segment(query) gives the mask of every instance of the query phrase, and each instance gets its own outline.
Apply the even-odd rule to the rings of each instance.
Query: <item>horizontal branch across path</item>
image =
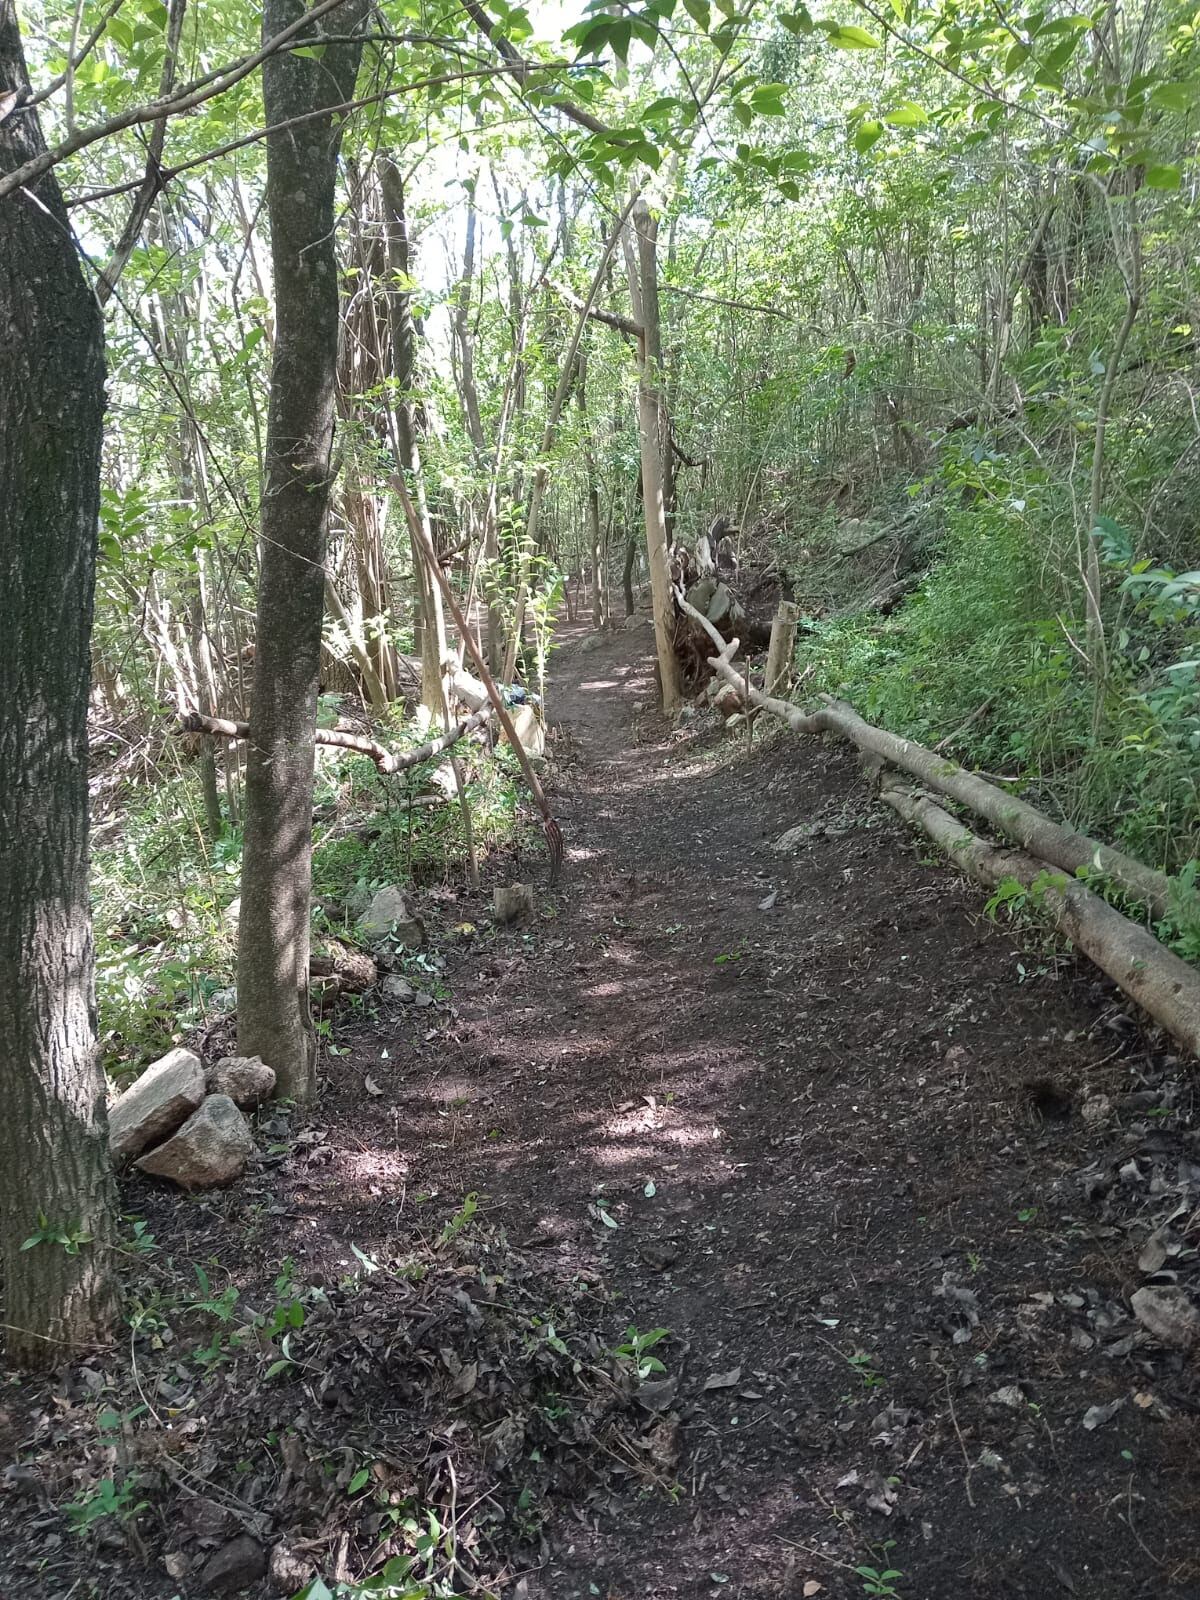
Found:
[[[318,745],[337,747],[368,756],[382,775],[388,776],[423,763],[447,750],[472,731],[485,726],[491,719],[491,709],[487,707],[454,724],[443,734],[412,750],[401,752],[390,751],[371,738],[336,729],[316,728],[314,737]],[[245,741],[251,737],[249,722],[217,718],[191,712],[180,717],[179,734],[202,734],[230,740]]]

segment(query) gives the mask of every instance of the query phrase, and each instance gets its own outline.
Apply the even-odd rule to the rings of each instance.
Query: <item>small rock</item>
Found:
[[[1166,1231],[1163,1227],[1150,1235],[1139,1253],[1138,1260],[1138,1269],[1146,1275],[1152,1275],[1158,1272],[1165,1264],[1168,1254]]]
[[[382,983],[382,990],[385,996],[390,999],[406,1003],[410,1003],[414,1000],[416,992],[411,984],[404,978],[397,974],[389,974]]]
[[[1082,1121],[1088,1126],[1093,1127],[1102,1125],[1110,1120],[1112,1113],[1112,1103],[1110,1097],[1100,1094],[1091,1096],[1083,1102],[1081,1109]]]
[[[285,1543],[281,1542],[272,1547],[269,1562],[269,1579],[272,1587],[282,1594],[290,1596],[302,1589],[313,1578],[313,1562],[302,1557]]]
[[[275,1087],[276,1073],[257,1056],[242,1057],[231,1056],[220,1059],[206,1074],[206,1084],[211,1094],[228,1096],[241,1110],[254,1109],[271,1096]]]
[[[1134,1293],[1130,1303],[1139,1322],[1160,1342],[1178,1350],[1189,1351],[1200,1342],[1200,1313],[1183,1290],[1175,1286],[1143,1287]]]
[[[180,1580],[187,1576],[191,1569],[191,1560],[186,1554],[180,1551],[172,1551],[164,1554],[163,1559],[163,1565],[169,1577],[175,1580]]]
[[[359,924],[362,933],[369,942],[380,943],[386,940],[407,948],[421,947],[425,942],[425,928],[412,897],[406,890],[394,885],[387,885],[376,892]]]
[[[208,1004],[213,1011],[224,1014],[236,1010],[237,1002],[237,992],[235,987],[227,987],[214,990],[209,999]]]
[[[110,1149],[115,1160],[129,1160],[173,1133],[201,1104],[205,1093],[204,1074],[199,1058],[189,1050],[177,1048],[147,1067],[110,1108],[108,1118]]]
[[[215,1093],[210,1096],[170,1139],[137,1161],[139,1169],[149,1174],[166,1178],[190,1191],[229,1184],[241,1175],[256,1147],[248,1122],[231,1098]]]
[[[799,850],[813,838],[815,830],[813,824],[802,824],[787,830],[776,839],[771,847],[776,853],[789,854]]]
[[[497,886],[494,892],[494,916],[496,921],[506,925],[535,916],[535,907],[533,886],[529,883],[517,883],[507,887]]]
[[[1003,1406],[1014,1409],[1023,1409],[1026,1404],[1026,1399],[1022,1390],[1019,1385],[1011,1384],[995,1390],[987,1396],[989,1403]]]
[[[1094,1405],[1088,1409],[1082,1420],[1082,1427],[1088,1431],[1094,1431],[1105,1424],[1113,1418],[1124,1403],[1125,1398],[1121,1397],[1106,1405]]]
[[[217,1594],[231,1594],[246,1588],[267,1573],[267,1556],[262,1546],[247,1534],[241,1534],[224,1545],[213,1554],[203,1568],[200,1579],[202,1588]]]

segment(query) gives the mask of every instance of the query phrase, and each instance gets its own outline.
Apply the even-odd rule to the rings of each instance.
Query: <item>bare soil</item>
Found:
[[[384,1002],[341,1022],[318,1120],[263,1117],[264,1169],[229,1195],[184,1202],[143,1180],[127,1184],[128,1209],[150,1219],[162,1257],[205,1261],[212,1285],[268,1308],[281,1261],[330,1296],[296,1335],[297,1366],[268,1380],[241,1355],[198,1380],[187,1320],[168,1323],[167,1353],[140,1343],[0,1394],[0,1595],[202,1596],[204,1563],[240,1528],[266,1547],[288,1540],[324,1575],[363,1576],[370,1551],[391,1550],[379,1509],[355,1523],[354,1462],[399,1504],[419,1480],[464,1539],[459,1587],[476,1577],[525,1600],[780,1600],[898,1595],[904,1600],[1200,1597],[1198,1366],[1152,1340],[1129,1315],[1129,1294],[1145,1281],[1195,1284],[1200,1174],[1191,1069],[1142,1032],[1106,983],[1030,929],[988,919],[980,899],[874,800],[846,750],[759,730],[751,747],[700,717],[671,732],[654,713],[649,633],[567,630],[554,664],[552,793],[566,840],[566,873],[550,892],[541,858],[501,865],[539,884],[535,924],[495,930],[484,900],[452,886],[429,898],[443,931],[425,1007]],[[131,1398],[128,1348],[141,1352],[145,1412],[120,1428],[109,1463],[146,1462],[148,1509],[83,1536],[66,1533],[60,1506],[98,1473],[97,1410]],[[642,1390],[616,1349],[630,1329],[667,1330]],[[1166,1261],[1138,1255],[1160,1226]],[[424,1277],[392,1269],[420,1257]]]

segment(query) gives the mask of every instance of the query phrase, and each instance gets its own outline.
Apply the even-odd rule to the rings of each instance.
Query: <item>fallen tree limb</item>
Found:
[[[1192,1053],[1200,1055],[1200,974],[1159,943],[1146,929],[1128,919],[1081,883],[1064,875],[1048,875],[1045,863],[1024,852],[996,848],[966,829],[962,822],[936,804],[932,798],[889,774],[883,780],[880,797],[907,821],[921,828],[958,867],[990,888],[1013,879],[1030,892],[1056,929],[1079,948],[1149,1015]]]
[[[485,726],[491,718],[491,709],[487,707],[450,726],[445,733],[412,750],[401,752],[390,751],[369,737],[335,729],[316,728],[315,735],[316,744],[344,749],[368,756],[382,775],[388,776],[428,761],[451,747],[473,730]],[[193,712],[180,716],[179,734],[203,734],[235,741],[247,741],[250,737],[250,723],[207,716]]]
[[[750,701],[785,721],[798,734],[832,731],[920,780],[926,786],[965,805],[1028,852],[1074,876],[1082,869],[1096,870],[1133,899],[1145,905],[1154,919],[1161,920],[1176,910],[1182,890],[1168,876],[1083,833],[1056,824],[1032,806],[925,747],[867,723],[847,704],[826,696],[824,708],[808,714],[788,702],[769,697],[751,685]],[[746,690],[741,676],[729,661],[719,657],[726,644],[713,626],[677,590],[677,599],[682,609],[703,626],[719,652],[709,663],[739,690]]]

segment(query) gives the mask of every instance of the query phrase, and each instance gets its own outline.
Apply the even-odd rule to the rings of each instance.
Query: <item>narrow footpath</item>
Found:
[[[543,922],[456,994],[460,1067],[411,1080],[400,1116],[440,1148],[417,1156],[409,1185],[485,1190],[516,1239],[556,1249],[620,1297],[620,1318],[670,1335],[657,1349],[676,1387],[653,1453],[671,1492],[633,1485],[622,1503],[559,1520],[551,1560],[521,1591],[550,1599],[899,1595],[908,1600],[1077,1595],[1099,1600],[1200,1593],[1195,1521],[1199,1453],[1196,1370],[1148,1339],[1128,1314],[1140,1247],[1159,1216],[1200,1200],[1185,1070],[1152,1050],[1092,968],[1059,955],[1034,932],[989,921],[981,899],[872,797],[847,749],[769,732],[751,747],[712,730],[667,732],[655,711],[648,632],[595,637],[575,627],[554,659],[551,720],[568,870]],[[872,1584],[856,1567],[904,1574]],[[445,1106],[458,1118],[446,1148]]]
[[[128,1269],[127,1326],[112,1349],[0,1397],[0,1594],[7,1600],[200,1600],[210,1594],[295,1595],[316,1572],[339,1594],[412,1551],[411,1583],[520,1600],[1200,1600],[1200,1366],[1130,1310],[1137,1289],[1196,1296],[1200,1161],[1192,1069],[1144,1035],[1111,988],[1029,926],[988,918],[982,899],[875,800],[846,748],[761,729],[750,746],[699,716],[669,731],[654,708],[650,633],[568,629],[553,661],[550,785],[567,846],[562,884],[547,889],[545,855],[492,864],[496,881],[533,880],[538,914],[526,927],[494,928],[489,897],[450,881],[418,887],[433,942],[360,1007],[342,1010],[326,1042],[320,1102],[309,1114],[273,1105],[259,1114],[260,1167],[230,1190],[189,1198],[132,1175],[122,1193],[151,1253]],[[127,1498],[72,1534],[66,1507],[92,1507],[103,1478],[125,1485]]]

